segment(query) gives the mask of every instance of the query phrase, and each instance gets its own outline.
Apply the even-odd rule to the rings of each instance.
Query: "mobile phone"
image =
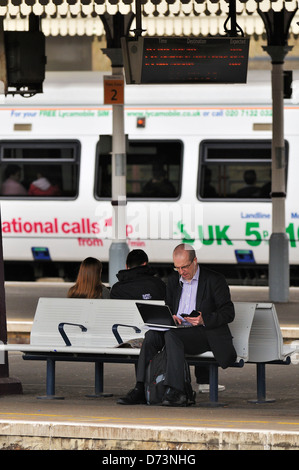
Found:
[[[179,315],[183,318],[188,317],[195,317],[199,316],[199,312],[194,310],[189,314],[181,314]]]

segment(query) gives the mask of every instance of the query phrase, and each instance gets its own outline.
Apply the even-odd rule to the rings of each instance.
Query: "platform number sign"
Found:
[[[110,75],[112,76],[104,76],[104,104],[124,104],[124,76]]]

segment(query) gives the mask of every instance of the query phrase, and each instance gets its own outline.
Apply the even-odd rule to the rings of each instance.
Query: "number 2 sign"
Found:
[[[104,104],[124,104],[124,80],[123,76],[112,75],[110,76],[104,76]]]

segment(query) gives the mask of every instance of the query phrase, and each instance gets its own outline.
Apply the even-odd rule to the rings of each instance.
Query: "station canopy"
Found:
[[[106,13],[112,15],[119,12],[124,15],[135,12],[135,0],[0,0],[0,14],[4,19],[4,30],[22,30],[28,29],[28,15],[32,12],[42,18],[42,30],[46,36],[73,35],[103,36],[105,32],[100,16]],[[226,0],[141,0],[142,8],[142,26],[148,36],[190,36],[224,34],[224,23],[227,18],[230,3]],[[263,11],[271,9],[278,11],[284,8],[289,11],[295,11],[299,5],[299,0],[260,0],[236,0],[237,22],[244,33],[249,36],[259,36],[265,32],[265,26],[258,12],[258,8]],[[290,26],[290,34],[299,35],[299,14],[297,11]],[[134,29],[134,22],[131,28]]]

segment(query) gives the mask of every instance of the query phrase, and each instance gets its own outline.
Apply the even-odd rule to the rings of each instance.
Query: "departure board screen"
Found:
[[[137,40],[127,40],[124,58],[124,63],[127,83],[155,84],[204,83],[246,83],[248,63],[249,39],[241,37],[210,37],[206,38],[142,37]]]

